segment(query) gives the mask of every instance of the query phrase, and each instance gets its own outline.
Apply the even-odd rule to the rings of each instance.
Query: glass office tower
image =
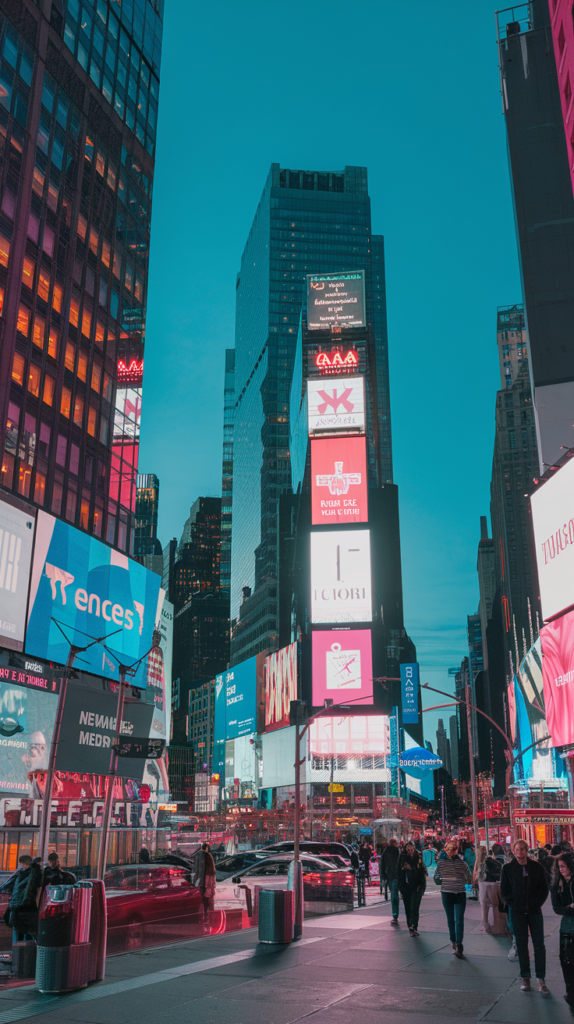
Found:
[[[0,20],[0,145],[2,166],[0,212],[0,279],[1,313],[0,394],[2,421],[2,486],[126,552],[133,552],[136,487],[152,191],[159,87],[163,0],[22,0],[1,8],[13,12]]]
[[[231,642],[231,664],[278,645],[277,600],[279,496],[291,489],[289,446],[289,395],[306,274],[356,270],[365,270],[367,318],[374,344],[372,359],[374,398],[370,411],[372,434],[376,439],[369,452],[369,480],[372,487],[392,482],[392,465],[383,237],[372,234],[366,167],[346,167],[344,171],[328,172],[288,170],[273,163],[244,250],[237,280],[231,582],[231,619],[237,619],[241,607],[242,627]]]

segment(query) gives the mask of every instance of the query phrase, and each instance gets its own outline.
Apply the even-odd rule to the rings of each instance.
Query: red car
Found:
[[[146,865],[121,865],[108,870],[104,878],[107,902],[107,947],[108,955],[147,946],[176,941],[204,934],[204,912],[200,890],[191,884],[189,871],[182,867],[150,864]]]

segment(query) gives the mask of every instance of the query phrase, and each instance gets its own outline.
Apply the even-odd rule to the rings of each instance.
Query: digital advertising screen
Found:
[[[318,329],[360,327],[366,327],[365,302],[365,291],[364,270],[340,273],[307,275],[307,321],[309,330]]]
[[[540,633],[545,711],[548,729],[554,747],[574,743],[574,611],[571,611],[543,627]]]
[[[368,499],[366,453],[366,439],[362,436],[343,436],[311,440],[311,473],[312,525],[358,523],[368,523]]]
[[[418,698],[419,696],[419,665],[416,663],[406,663],[400,665],[402,712],[403,724],[418,724],[419,720]]]
[[[574,605],[574,459],[572,459],[531,495],[531,503],[542,611],[545,621]]]
[[[296,641],[265,658],[264,677],[265,711],[265,732],[289,726],[290,701],[297,699],[297,659],[298,645]]]
[[[0,501],[0,642],[3,646],[19,651],[23,651],[26,619],[26,611],[35,522],[32,516],[4,501]]]
[[[354,705],[373,705],[373,691],[371,633],[370,629],[358,630],[347,630],[317,631],[312,632],[312,655],[313,673],[312,682],[313,706],[319,706],[328,698],[333,699],[335,705],[352,699]]]
[[[311,621],[316,624],[363,622],[372,621],[370,545],[370,535],[368,530],[349,530],[320,533],[311,533]]]
[[[308,411],[308,430],[311,435],[326,432],[365,431],[365,421],[364,377],[333,377],[329,379],[317,378],[307,380]]]
[[[222,717],[223,707],[225,711],[225,739],[229,740],[255,732],[257,728],[257,657],[253,657],[216,677],[216,706],[215,711],[216,739],[220,740],[223,726]]]
[[[340,717],[321,717],[312,722],[309,728],[309,752],[319,756],[331,756],[339,754],[376,755],[384,755],[390,752],[389,720],[387,716],[370,715],[366,716],[353,716]]]
[[[38,515],[31,581],[25,653],[64,665],[71,645],[85,646],[91,642],[90,638],[104,638],[104,642],[94,644],[76,656],[77,668],[117,681],[119,677],[119,664],[134,665],[143,658],[135,676],[128,677],[130,685],[147,688],[147,665],[144,657],[152,647],[153,631],[164,596],[158,575],[94,538],[41,511]]]
[[[41,794],[34,791],[34,783],[28,779],[28,772],[47,769],[58,700],[57,694],[44,692],[27,687],[15,685],[9,682],[0,682],[0,792],[19,794],[38,799]]]

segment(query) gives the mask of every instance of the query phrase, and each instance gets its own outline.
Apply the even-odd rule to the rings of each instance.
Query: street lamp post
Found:
[[[478,820],[477,803],[476,780],[476,769],[474,757],[474,745],[471,714],[470,693],[470,688],[467,681],[465,688],[467,726],[469,749],[470,775],[472,806],[473,820],[474,846],[477,851],[479,843]]]

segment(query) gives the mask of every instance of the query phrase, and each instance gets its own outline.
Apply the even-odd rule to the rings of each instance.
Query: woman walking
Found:
[[[473,883],[477,884],[481,910],[482,924],[487,934],[503,935],[508,933],[506,915],[500,912],[501,899],[500,892],[500,879],[502,866],[496,858],[487,854],[484,847],[480,847],[476,857],[473,875]],[[492,909],[492,925],[490,924],[489,915]]]
[[[571,1013],[574,1017],[574,856],[568,852],[563,852],[556,859],[554,863],[551,890],[551,896],[552,906],[555,913],[561,915],[560,932],[560,959],[566,990],[565,1000],[570,1007]]]
[[[398,887],[403,899],[407,923],[411,936],[418,937],[418,928],[420,904],[426,888],[426,880],[428,873],[421,855],[412,842],[407,842],[404,849],[400,854],[398,866]]]
[[[434,876],[435,884],[441,884],[441,897],[447,918],[450,939],[454,953],[459,959],[463,958],[464,916],[466,905],[466,884],[471,884],[472,880],[468,866],[464,860],[458,856],[456,843],[449,839],[445,846],[446,857],[438,860]]]

